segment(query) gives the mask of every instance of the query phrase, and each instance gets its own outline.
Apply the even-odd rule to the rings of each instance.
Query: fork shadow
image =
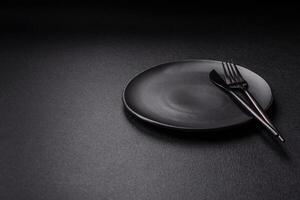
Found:
[[[160,126],[154,125],[139,119],[124,108],[123,107],[123,111],[130,124],[141,133],[145,134],[156,139],[171,143],[177,143],[190,145],[203,144],[215,144],[235,142],[244,139],[250,138],[254,133],[258,133],[263,140],[264,144],[270,147],[272,151],[273,151],[283,159],[286,160],[290,160],[289,155],[283,146],[281,142],[277,141],[274,137],[262,130],[262,127],[259,126],[253,121],[232,127],[228,127],[221,130],[205,131],[201,131],[201,135],[198,131],[185,131],[177,130],[166,128]],[[276,114],[276,105],[273,105],[268,111],[269,116],[273,118]]]

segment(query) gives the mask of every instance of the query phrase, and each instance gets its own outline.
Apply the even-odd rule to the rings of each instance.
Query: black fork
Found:
[[[285,141],[284,138],[280,135],[278,130],[276,127],[270,120],[264,112],[263,109],[257,101],[253,96],[248,90],[249,86],[247,82],[243,77],[238,68],[234,63],[230,62],[222,62],[222,66],[224,71],[225,79],[226,84],[232,89],[238,89],[244,93],[261,116],[270,126],[278,132],[277,134],[273,133],[276,136],[283,142]]]

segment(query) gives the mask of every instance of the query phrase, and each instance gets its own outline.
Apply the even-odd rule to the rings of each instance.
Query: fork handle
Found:
[[[257,101],[253,96],[248,90],[244,89],[243,91],[248,98],[251,102],[252,104],[256,109],[264,120],[273,128],[278,131],[277,127],[274,125],[265,113],[263,109]]]
[[[265,121],[268,125],[272,127],[277,133],[278,138],[282,141],[284,141],[284,140],[280,134],[278,129],[271,121],[265,113],[263,109],[257,101],[253,96],[247,89],[243,89],[243,91],[250,101],[251,101],[252,105],[253,105],[260,115]]]
[[[268,130],[282,142],[284,142],[285,141],[276,129],[275,129],[257,113],[242,99],[234,92],[231,90],[227,90],[228,93],[243,107],[257,120]]]

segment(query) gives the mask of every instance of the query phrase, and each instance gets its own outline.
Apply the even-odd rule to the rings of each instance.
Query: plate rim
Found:
[[[129,84],[140,75],[148,71],[157,67],[161,67],[163,65],[182,62],[198,62],[202,61],[207,62],[223,62],[218,60],[202,59],[182,59],[184,60],[179,60],[175,61],[167,62],[152,66],[147,69],[140,72],[134,76],[128,81],[123,89],[122,96],[122,101],[126,109],[132,114],[139,119],[150,124],[170,129],[182,131],[205,131],[205,132],[209,131],[213,131],[225,129],[234,127],[246,124],[252,121],[253,117],[249,116],[249,119],[246,120],[242,122],[230,125],[225,126],[221,126],[214,128],[197,128],[181,126],[172,125],[164,123],[151,119],[140,114],[135,111],[127,104],[125,96],[126,90],[127,89]],[[238,66],[250,71],[254,73],[266,82],[268,87],[270,91],[271,98],[270,101],[266,107],[265,110],[269,110],[274,101],[272,89],[267,81],[262,77],[258,74],[251,70],[245,67],[238,65]]]

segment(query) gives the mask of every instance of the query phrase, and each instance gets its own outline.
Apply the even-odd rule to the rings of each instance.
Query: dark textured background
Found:
[[[108,5],[86,6],[51,5],[17,6],[8,5],[1,7],[0,68],[0,199],[6,200],[25,199],[164,199],[300,199],[300,138],[299,131],[300,97],[299,93],[300,81],[300,40],[298,22],[292,9],[286,8],[284,16],[281,9],[260,9],[242,11],[233,14],[220,7],[207,9],[203,6],[194,8],[178,5],[174,9],[167,8],[167,2],[162,9],[154,5],[133,7],[126,5],[117,8]],[[246,66],[266,79],[273,89],[275,104],[272,117],[287,141],[284,145],[277,143],[256,123],[239,128],[223,131],[210,136],[189,135],[153,128],[125,114],[121,100],[122,91],[128,81],[135,75],[151,66],[165,62],[191,58],[224,60],[233,59],[236,63]]]

